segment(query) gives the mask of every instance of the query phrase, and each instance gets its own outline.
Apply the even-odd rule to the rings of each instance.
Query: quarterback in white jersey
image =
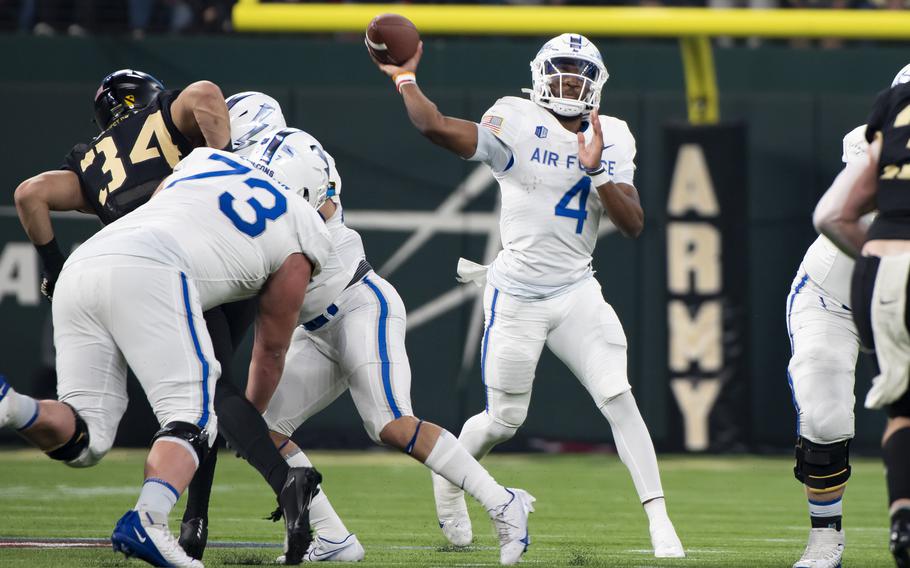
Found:
[[[685,553],[668,516],[652,441],[630,390],[626,366],[626,337],[615,311],[604,300],[591,266],[600,220],[605,213],[624,236],[636,238],[643,229],[643,213],[633,181],[635,141],[624,121],[598,113],[602,88],[608,76],[599,51],[585,36],[565,33],[545,43],[531,63],[533,88],[529,100],[508,96],[497,101],[477,123],[443,115],[417,86],[415,73],[423,48],[401,67],[375,63],[395,81],[413,125],[431,141],[466,159],[487,163],[500,185],[502,200],[500,225],[503,249],[487,270],[460,270],[463,279],[485,280],[485,329],[481,350],[482,379],[486,390],[486,409],[466,422],[458,439],[477,459],[513,436],[526,418],[537,362],[546,344],[582,382],[610,424],[619,455],[628,468],[649,519],[652,544],[656,557],[683,557]],[[461,488],[435,475],[434,486],[439,523],[448,539],[457,546],[470,543],[473,535]]]
[[[126,405],[126,365],[134,371],[162,428],[155,436],[146,466],[146,479],[135,508],[121,517],[111,538],[115,549],[157,565],[202,567],[202,563],[187,556],[167,528],[167,517],[214,439],[217,423],[213,402],[214,386],[221,372],[201,313],[213,306],[261,294],[249,380],[258,397],[268,400],[282,374],[285,354],[311,275],[318,275],[333,251],[328,233],[313,207],[288,187],[300,164],[292,159],[267,168],[223,151],[206,148],[194,150],[179,164],[148,203],[94,235],[69,257],[58,281],[53,306],[59,401],[37,401],[14,392],[0,379],[0,426],[11,426],[50,456],[76,468],[94,465],[109,451]]]
[[[841,565],[845,542],[842,520],[844,492],[852,470],[849,464],[849,445],[854,436],[855,368],[860,346],[860,340],[851,309],[851,286],[855,261],[825,236],[820,235],[808,249],[793,281],[787,301],[787,324],[792,353],[788,368],[788,377],[797,414],[796,478],[805,485],[811,526],[808,543],[803,555],[793,566],[797,568],[836,568]],[[869,163],[868,144],[865,138],[866,125],[860,125],[843,137],[842,169],[818,204],[813,216],[813,224],[819,228],[826,220],[839,217],[846,197]],[[895,76],[891,87],[910,80],[910,64]]]

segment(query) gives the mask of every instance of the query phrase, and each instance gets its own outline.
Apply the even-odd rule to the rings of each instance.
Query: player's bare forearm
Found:
[[[190,85],[182,91],[172,105],[172,114],[175,124],[180,131],[197,144],[203,144],[209,147],[220,149],[227,147],[230,140],[230,124],[228,111],[222,92],[218,86],[208,81],[200,81]]]
[[[464,158],[472,157],[477,152],[477,125],[473,122],[443,115],[432,101],[426,97],[416,84],[402,85],[401,93],[409,118],[417,130],[435,144],[447,149]]]
[[[278,270],[270,276],[260,295],[259,307],[255,327],[255,337],[246,393],[247,397],[260,412],[264,412],[280,380],[284,365],[284,360],[312,272],[312,264],[304,255],[297,253],[289,256]]]
[[[254,406],[261,413],[265,412],[282,376],[287,348],[274,350],[254,347],[251,362],[246,392],[246,396]]]
[[[853,258],[858,257],[867,237],[867,228],[858,220],[851,221],[842,219],[835,219],[822,222],[817,229],[824,235],[846,254]]]
[[[847,254],[854,258],[858,256],[867,238],[867,227],[861,220],[862,216],[876,209],[877,185],[877,158],[870,153],[870,159],[863,170],[858,174],[855,181],[843,201],[843,205],[840,209],[813,219],[819,231],[827,237]]]
[[[637,190],[632,185],[621,183],[608,182],[597,187],[598,194],[609,218],[624,236],[631,238],[637,238],[643,230],[644,222],[644,217]]]
[[[401,85],[400,90],[409,118],[418,131],[436,144],[451,151],[464,158],[474,156],[477,148],[476,123],[443,115],[436,106],[420,89],[414,81]],[[401,65],[392,65],[380,63],[371,53],[371,58],[381,71],[394,80],[401,75],[415,74],[423,52],[423,43],[420,42],[413,57]]]
[[[23,182],[15,189],[14,200],[20,221],[31,242],[37,245],[47,244],[54,238],[54,234],[49,211],[69,211],[83,209],[88,207],[82,194],[78,179],[75,173],[65,170],[42,173]]]

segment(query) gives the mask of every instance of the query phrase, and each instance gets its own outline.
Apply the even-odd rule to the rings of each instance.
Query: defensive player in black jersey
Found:
[[[890,546],[898,568],[910,568],[910,391],[907,386],[910,381],[910,293],[910,150],[910,83],[897,85],[879,95],[867,123],[866,138],[870,143],[869,152],[870,162],[847,196],[841,214],[822,221],[819,228],[844,250],[856,256],[851,293],[854,319],[864,348],[874,351],[879,370],[865,401],[866,408],[886,408],[888,419],[882,441],[883,457],[886,468],[891,520]],[[877,208],[879,213],[867,231],[860,222],[861,216]]]
[[[42,260],[44,271],[42,291],[50,299],[65,258],[55,239],[49,212],[77,210],[94,213],[105,225],[128,213],[148,200],[160,181],[169,174],[180,159],[197,146],[224,148],[230,141],[227,113],[219,87],[207,81],[195,82],[181,91],[168,90],[156,79],[140,71],[120,70],[104,78],[95,97],[95,120],[102,133],[88,144],[77,144],[66,157],[62,168],[42,173],[23,182],[16,190],[14,196],[19,217],[28,236],[35,245]]]
[[[182,90],[166,90],[161,82],[146,73],[123,69],[105,77],[95,96],[95,120],[102,132],[88,144],[78,144],[69,152],[61,169],[45,172],[23,182],[15,191],[15,201],[20,220],[42,259],[44,274],[41,291],[50,301],[65,258],[54,236],[49,211],[81,211],[94,214],[107,225],[147,202],[160,182],[184,156],[197,147],[227,148],[231,143],[228,110],[220,88],[208,81],[195,82]],[[229,443],[263,475],[278,497],[281,515],[285,518],[290,562],[301,556],[310,543],[309,522],[306,506],[316,488],[315,471],[308,467],[292,471],[271,442],[263,418],[231,381],[230,372],[232,356],[255,318],[255,299],[217,307],[203,314],[223,373],[217,382],[214,403],[219,419],[219,431]],[[181,531],[181,542],[202,543],[186,551],[194,558],[201,558],[207,536],[207,517],[190,506]],[[200,468],[214,468],[215,455],[213,451]],[[208,492],[200,498],[207,512]]]

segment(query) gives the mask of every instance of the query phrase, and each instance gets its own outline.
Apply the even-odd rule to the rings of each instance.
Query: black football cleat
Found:
[[[197,560],[201,560],[207,543],[208,529],[208,523],[206,519],[200,517],[196,517],[182,523],[180,533],[179,544],[189,556]]]
[[[278,498],[279,507],[273,514],[271,518],[276,521],[283,517],[285,521],[286,531],[286,538],[284,560],[285,565],[295,565],[300,564],[312,541],[309,518],[309,507],[312,500],[318,493],[322,477],[316,469],[311,467],[299,467],[290,469],[285,483]]]
[[[897,568],[910,568],[910,515],[898,512],[893,518],[891,529],[889,546],[892,554],[894,557]]]

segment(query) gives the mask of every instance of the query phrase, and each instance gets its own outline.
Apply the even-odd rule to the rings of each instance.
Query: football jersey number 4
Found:
[[[583,229],[584,223],[587,217],[586,205],[591,187],[591,177],[584,176],[564,194],[558,203],[555,207],[555,215],[577,219],[576,234],[581,234]],[[576,195],[579,195],[579,205],[577,209],[570,208],[569,204]]]

